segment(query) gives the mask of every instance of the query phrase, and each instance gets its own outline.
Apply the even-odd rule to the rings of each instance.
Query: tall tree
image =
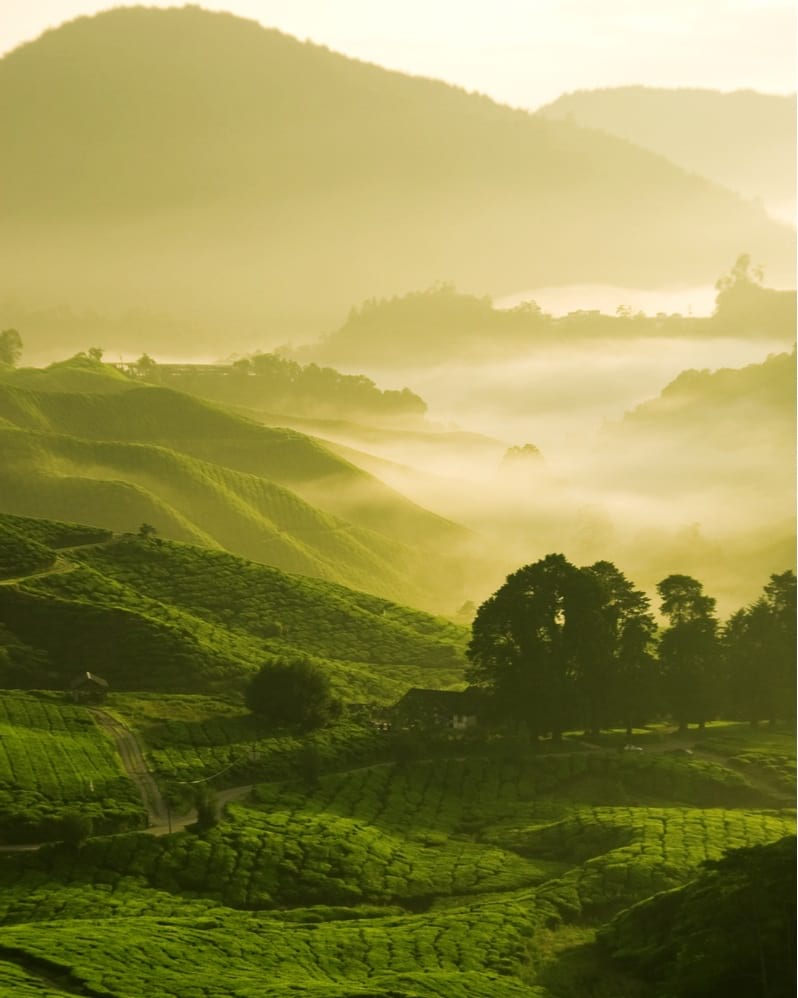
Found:
[[[660,612],[669,619],[670,626],[662,635],[659,646],[659,656],[664,692],[672,715],[678,723],[680,732],[686,731],[689,721],[697,722],[702,729],[705,723],[717,710],[719,697],[718,667],[719,663],[718,623],[715,614],[715,600],[704,593],[702,584],[690,576],[673,574],[661,581],[657,587],[661,601]]]
[[[727,623],[722,634],[723,661],[729,696],[729,709],[733,716],[746,719],[754,725],[761,720],[774,721],[795,718],[796,588],[796,577],[792,571],[772,575],[760,600],[734,614]]]
[[[653,649],[657,629],[648,598],[611,562],[601,561],[584,570],[598,582],[601,594],[602,640],[599,646],[602,656],[594,668],[583,676],[583,695],[593,707],[591,712],[596,727],[621,721],[630,735],[633,725],[644,723],[653,711],[656,694],[656,666]]]
[[[472,665],[469,675],[472,681],[493,688],[498,709],[504,716],[526,724],[534,735],[550,732],[558,740],[566,727],[584,721],[584,698],[578,693],[585,676],[605,657],[604,645],[606,626],[601,614],[601,588],[595,577],[571,564],[562,554],[550,554],[536,563],[525,566],[508,577],[504,585],[480,607],[474,620],[468,652]]]

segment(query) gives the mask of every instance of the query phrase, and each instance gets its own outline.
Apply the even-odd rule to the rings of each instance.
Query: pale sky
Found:
[[[771,93],[787,93],[796,90],[796,35],[798,19],[794,0],[503,0],[230,0],[222,2],[207,1],[199,6],[231,12],[344,53],[394,69],[440,78],[518,106],[536,107],[569,90],[636,83],[658,86],[698,86],[727,90],[749,88]],[[116,5],[95,0],[0,0],[0,52],[5,52],[68,20]],[[167,0],[149,0],[148,6],[182,6]]]

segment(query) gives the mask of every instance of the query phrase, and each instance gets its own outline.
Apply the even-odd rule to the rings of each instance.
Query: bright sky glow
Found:
[[[771,93],[787,93],[796,90],[796,35],[798,15],[794,0],[544,0],[362,0],[210,0],[200,6],[229,11],[355,57],[411,73],[440,78],[518,106],[536,107],[569,90],[636,83],[654,86],[697,86],[728,90],[749,88]],[[96,0],[0,0],[0,52],[5,52],[63,22],[113,6]],[[166,0],[149,0],[148,6],[181,6]]]

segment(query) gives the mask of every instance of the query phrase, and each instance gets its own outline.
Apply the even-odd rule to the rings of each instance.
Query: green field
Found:
[[[62,698],[38,696],[5,691],[0,694],[0,841],[25,842],[60,838],[63,817],[77,810],[91,817],[97,832],[139,827],[144,821],[144,812],[135,790],[125,775],[112,744],[99,730],[85,708],[65,703]]]
[[[596,929],[643,899],[688,884],[707,859],[718,859],[728,849],[775,842],[794,831],[794,811],[779,809],[718,753],[717,760],[660,753],[627,754],[585,750],[551,755],[529,750],[460,757],[451,755],[399,766],[389,762],[322,774],[311,782],[287,778],[258,785],[253,799],[229,806],[220,824],[200,835],[187,831],[159,839],[134,833],[91,839],[81,847],[57,845],[0,863],[3,927],[0,931],[0,993],[36,994],[43,980],[69,994],[188,996],[397,996],[571,998],[581,994],[642,996],[641,983],[592,944]],[[187,725],[241,736],[243,723],[235,708],[207,698],[176,697],[159,709],[156,698],[119,696],[116,710],[134,719],[142,732],[159,723],[165,760],[190,756],[184,742]],[[328,739],[329,763],[335,764],[335,741]],[[761,752],[775,735],[762,734]]]
[[[270,655],[308,653],[326,668],[338,693],[350,700],[394,701],[412,685],[450,687],[463,683],[465,630],[446,620],[328,582],[286,573],[215,550],[129,536],[70,549],[62,570],[0,587],[0,680],[7,686],[62,687],[77,673],[90,669],[109,681],[113,690],[239,693],[246,678]],[[34,522],[0,516],[0,524]],[[17,526],[17,536],[29,537]]]

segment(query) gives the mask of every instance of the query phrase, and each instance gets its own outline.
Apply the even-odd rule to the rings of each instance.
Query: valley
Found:
[[[0,739],[0,998],[758,998],[793,998],[796,985],[796,367],[795,92],[778,92],[796,17],[780,4],[517,4],[246,3],[104,8],[102,0],[30,0],[0,17]]]

